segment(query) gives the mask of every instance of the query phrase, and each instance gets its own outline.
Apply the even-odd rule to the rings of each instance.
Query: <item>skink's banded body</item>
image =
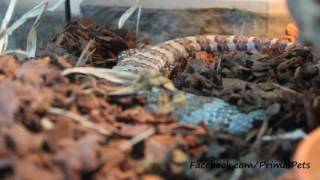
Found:
[[[113,69],[117,70],[126,71],[136,72],[145,71],[154,71],[156,72],[162,70],[162,68],[167,67],[172,64],[177,60],[187,57],[193,52],[202,51],[217,52],[222,53],[226,51],[242,51],[253,52],[253,53],[261,51],[265,47],[270,47],[274,45],[282,49],[285,49],[292,44],[287,40],[273,39],[253,37],[239,36],[208,35],[203,35],[201,36],[194,36],[170,40],[160,44],[146,48],[140,50],[134,53],[130,56],[123,58]]]
[[[204,35],[202,36],[196,36],[174,39],[163,43],[138,50],[134,50],[128,51],[127,55],[119,59],[119,62],[113,69],[121,71],[127,71],[136,73],[145,71],[154,72],[161,72],[164,68],[172,66],[176,60],[187,57],[191,54],[200,51],[206,51],[218,53],[223,53],[227,51],[243,51],[255,53],[260,51],[265,48],[275,46],[284,50],[293,43],[287,40],[260,38],[255,37],[235,36],[209,35]],[[187,103],[176,111],[179,120],[183,122],[194,123],[204,122],[209,125],[216,124],[223,127],[231,134],[245,134],[253,125],[253,121],[258,120],[263,120],[267,118],[265,110],[260,109],[246,113],[240,112],[237,107],[230,104],[220,99],[212,97],[207,97],[199,96],[187,93]]]

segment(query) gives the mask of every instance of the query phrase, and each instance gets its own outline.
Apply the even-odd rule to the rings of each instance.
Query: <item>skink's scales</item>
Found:
[[[147,71],[154,72],[158,72],[171,65],[173,65],[176,60],[187,57],[194,52],[203,51],[222,53],[226,51],[245,51],[254,53],[260,51],[264,48],[275,46],[284,50],[292,43],[286,40],[259,38],[255,37],[235,36],[209,35],[204,35],[202,36],[196,36],[174,39],[160,44],[135,51],[131,51],[127,57],[123,57],[113,69],[121,71],[140,72]],[[210,124],[217,124],[225,126],[229,133],[236,134],[242,134],[248,131],[252,126],[252,122],[256,119],[266,119],[265,110],[258,110],[248,113],[241,113],[235,106],[231,105],[220,99],[216,98],[210,98],[188,94],[188,103],[177,112],[180,120],[186,122],[197,123],[201,121]],[[198,98],[199,104],[195,105],[197,100]]]

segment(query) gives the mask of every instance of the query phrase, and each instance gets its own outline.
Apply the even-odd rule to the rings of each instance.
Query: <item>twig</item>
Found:
[[[299,129],[296,130],[291,132],[283,133],[285,134],[280,134],[272,136],[264,136],[262,137],[262,141],[267,141],[284,140],[295,140],[302,139],[306,137],[307,137],[307,135],[303,130]]]
[[[268,121],[266,121],[268,120],[264,121],[257,135],[257,138],[255,142],[253,143],[252,148],[254,148],[259,147],[259,146],[261,143],[262,138],[264,134],[265,134],[268,129]]]
[[[89,51],[91,47],[95,41],[92,38],[87,44],[83,51],[82,52],[80,57],[79,58],[77,62],[76,67],[82,66],[86,63],[89,58],[93,53],[96,50],[93,50],[89,52]]]
[[[222,59],[220,58],[219,58],[216,69],[216,75],[218,76],[220,74],[221,70]]]
[[[138,37],[139,36],[140,22],[142,10],[142,7],[140,6],[139,5],[137,17],[136,28],[136,37]]]
[[[315,109],[314,111],[313,104],[314,100],[313,102],[314,97],[311,94],[311,92],[309,95],[308,91],[304,91],[304,106],[305,114],[307,119],[306,120],[307,124],[310,128],[315,127],[319,125],[318,120],[318,118],[316,116]]]
[[[98,125],[93,123],[86,118],[70,111],[64,110],[59,108],[55,108],[53,107],[49,109],[48,112],[52,114],[61,115],[67,117],[84,126],[88,128],[94,129],[95,130],[100,133],[104,135],[110,135],[111,133],[111,132],[104,128]]]
[[[156,132],[155,128],[151,128],[141,133],[134,137],[126,143],[121,145],[120,148],[121,151],[124,151],[136,144],[147,138],[151,136]]]
[[[69,68],[62,71],[62,75],[66,76],[67,75],[71,74],[78,73],[95,76],[96,77],[101,78],[106,80],[117,84],[126,85],[130,84],[134,81],[139,78],[139,75],[129,72],[116,71],[112,69],[101,68],[87,67],[75,67],[73,68]]]
[[[275,83],[273,83],[271,84],[282,90],[292,93],[297,95],[301,95],[302,94],[298,92],[289,88],[285,87]]]

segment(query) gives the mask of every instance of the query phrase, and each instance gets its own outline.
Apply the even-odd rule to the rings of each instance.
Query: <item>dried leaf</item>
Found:
[[[146,124],[138,125],[129,125],[121,124],[123,125],[119,126],[118,130],[115,131],[116,134],[120,136],[125,137],[131,138],[136,136],[140,134],[145,132],[146,131],[151,128],[150,125],[144,125]]]

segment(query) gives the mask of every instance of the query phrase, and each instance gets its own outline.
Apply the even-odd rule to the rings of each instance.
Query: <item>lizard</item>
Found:
[[[178,38],[141,49],[130,50],[119,55],[117,65],[113,66],[113,70],[120,71],[125,71],[135,73],[139,73],[143,72],[150,73],[166,71],[172,71],[174,62],[182,58],[187,58],[192,52],[204,51],[220,53],[228,51],[244,51],[252,53],[260,52],[262,49],[275,46],[280,49],[285,50],[295,43],[288,39],[272,39],[259,37],[247,36],[205,35]],[[213,97],[205,97],[187,93],[187,104],[181,107],[176,111],[178,119],[182,122],[189,123],[196,123],[203,122],[210,126],[222,127],[226,131],[231,134],[244,134],[250,130],[253,126],[253,121],[258,120],[267,120],[266,111],[262,109],[255,110],[248,113],[243,113],[239,111],[237,107],[228,103],[221,99]]]

